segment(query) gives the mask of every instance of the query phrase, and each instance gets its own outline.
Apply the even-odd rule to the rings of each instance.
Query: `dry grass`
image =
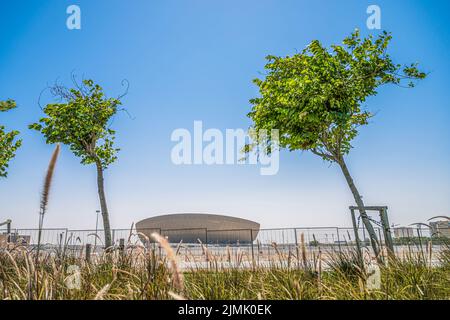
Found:
[[[67,255],[44,252],[36,259],[36,253],[24,247],[17,247],[7,250],[3,248],[0,252],[0,299],[130,299],[135,300],[158,299],[450,299],[450,278],[449,251],[443,251],[441,255],[441,265],[432,267],[419,256],[412,255],[402,260],[390,260],[386,266],[381,266],[382,282],[379,290],[368,290],[365,285],[366,271],[357,262],[353,253],[342,255],[332,252],[322,253],[330,256],[325,263],[322,258],[308,253],[305,248],[300,248],[300,264],[274,264],[265,268],[255,267],[243,270],[237,262],[225,269],[215,262],[214,254],[208,253],[209,268],[193,268],[182,272],[177,264],[177,251],[173,251],[162,236],[153,235],[167,253],[160,257],[159,250],[136,245],[128,245],[124,251],[117,249],[97,256],[93,255],[88,263],[82,255]],[[74,280],[73,266],[79,269],[79,287],[71,288],[69,283]]]

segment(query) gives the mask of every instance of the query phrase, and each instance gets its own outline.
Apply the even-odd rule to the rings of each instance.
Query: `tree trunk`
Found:
[[[106,249],[112,246],[111,233],[110,223],[109,220],[109,215],[106,200],[104,188],[104,184],[103,169],[102,165],[100,161],[96,161],[97,173],[97,181],[99,198],[100,202],[101,210],[103,221],[103,225],[105,240],[104,244]]]
[[[376,234],[374,229],[366,213],[364,204],[362,198],[357,189],[347,167],[343,158],[342,157],[338,163],[340,166],[345,177],[349,187],[354,197],[356,203],[358,207],[363,223],[367,230],[369,234],[371,243],[374,253],[379,261],[379,253],[378,242]]]

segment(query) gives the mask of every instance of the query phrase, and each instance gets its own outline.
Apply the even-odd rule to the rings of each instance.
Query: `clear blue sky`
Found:
[[[450,63],[448,56],[450,48],[450,1],[367,1],[231,0],[87,1],[2,1],[0,9],[0,98],[15,98],[20,108],[1,116],[0,123],[20,130],[24,143],[10,167],[9,178],[0,180],[0,220],[12,218],[16,227],[37,227],[39,195],[45,171],[52,149],[38,133],[27,130],[27,126],[42,115],[37,103],[40,90],[57,79],[68,84],[71,71],[100,82],[110,96],[121,93],[121,80],[127,78],[132,86],[123,101],[133,120],[124,113],[116,117],[113,127],[118,131],[117,143],[121,150],[118,162],[106,172],[106,182],[112,226],[126,228],[133,222],[156,214],[182,212],[200,212],[221,213],[256,220],[266,227],[351,225],[347,207],[354,202],[340,170],[307,153],[281,153],[280,172],[274,176],[260,176],[258,168],[249,166],[176,166],[171,163],[170,151],[174,144],[169,138],[175,128],[192,128],[194,120],[201,120],[207,128],[247,128],[251,122],[245,117],[250,108],[248,101],[258,93],[251,80],[262,73],[266,54],[287,55],[300,50],[314,38],[328,44],[339,42],[357,27],[365,34],[372,32],[366,28],[366,6],[377,3],[382,9],[382,28],[391,31],[394,37],[391,48],[391,56],[400,63],[418,62],[431,75],[412,90],[390,87],[381,88],[378,96],[367,100],[367,107],[378,114],[356,139],[347,162],[367,205],[388,205],[391,222],[405,224],[424,220],[434,215],[450,214],[450,92],[448,82]],[[94,167],[84,166],[64,147],[58,164],[45,227],[94,228],[98,202]],[[66,27],[66,7],[72,4],[80,5],[82,13],[82,29],[70,31]]]

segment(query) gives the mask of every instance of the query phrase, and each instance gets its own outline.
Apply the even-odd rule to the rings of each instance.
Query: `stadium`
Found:
[[[151,233],[157,232],[167,238],[170,243],[192,243],[225,244],[248,243],[253,242],[256,238],[260,229],[260,224],[256,222],[240,218],[221,215],[209,214],[186,213],[184,214],[173,214],[157,216],[142,220],[136,223],[136,230],[147,237],[151,239]],[[141,236],[141,240],[148,241],[146,238]]]

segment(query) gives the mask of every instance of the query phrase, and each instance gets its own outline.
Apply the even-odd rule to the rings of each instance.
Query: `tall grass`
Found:
[[[40,206],[39,216],[38,237],[38,244],[37,249],[38,253],[36,256],[36,260],[39,256],[39,254],[44,218],[47,210],[49,199],[51,186],[56,165],[60,150],[60,146],[61,145],[57,144],[53,152],[49,163],[44,181],[41,197]]]
[[[274,264],[263,267],[244,268],[237,264],[222,267],[212,262],[220,259],[208,252],[209,268],[191,268],[180,271],[175,251],[160,255],[157,246],[127,245],[125,249],[117,248],[99,255],[94,254],[88,262],[81,254],[73,255],[59,255],[53,252],[42,252],[41,257],[36,264],[34,257],[36,253],[23,246],[0,250],[0,299],[129,299],[136,300],[159,299],[353,299],[450,299],[450,267],[448,263],[449,253],[443,251],[440,266],[432,266],[421,258],[413,255],[401,259],[391,259],[385,265],[381,265],[382,280],[381,287],[376,290],[368,290],[365,284],[366,274],[363,266],[359,265],[353,253],[340,255],[336,252],[324,252],[328,257],[323,263],[320,257],[309,255],[305,248],[300,250],[302,257],[298,265]],[[73,276],[69,267],[74,265],[79,267],[80,287],[70,289],[67,283]],[[165,250],[171,250],[163,240],[155,236]]]

